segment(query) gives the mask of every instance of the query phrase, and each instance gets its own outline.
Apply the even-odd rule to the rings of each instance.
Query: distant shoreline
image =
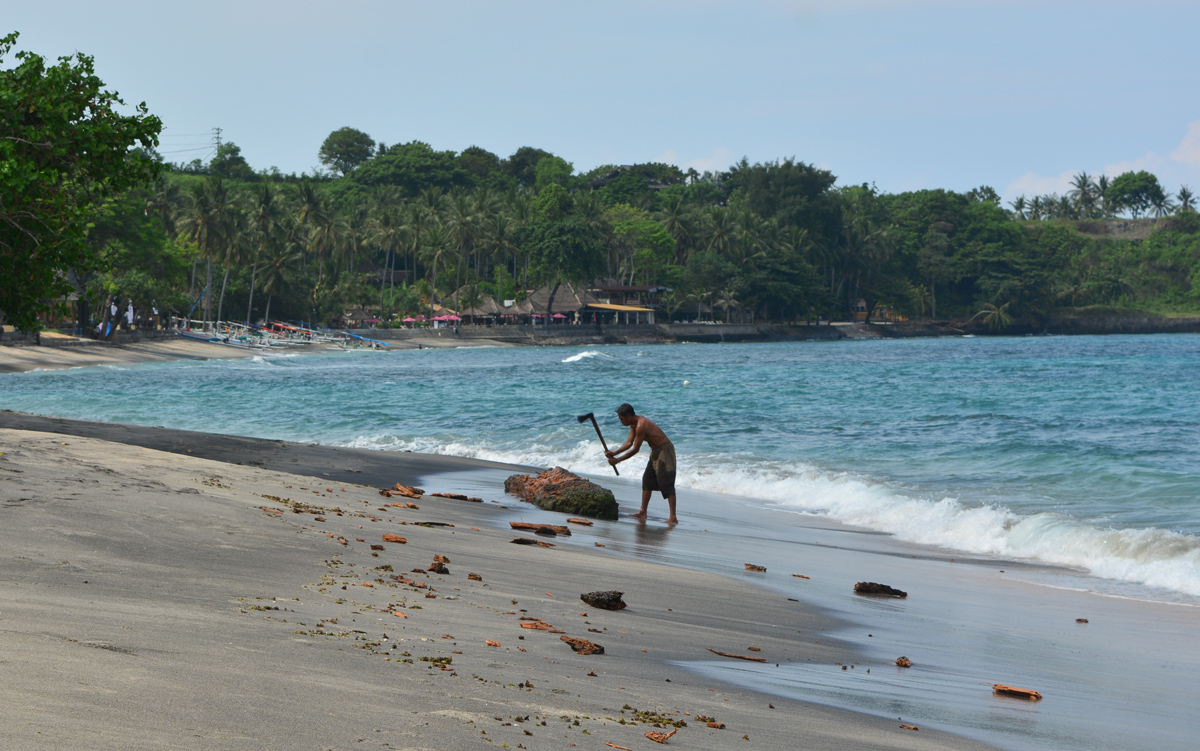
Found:
[[[683,323],[638,325],[466,326],[459,329],[364,329],[362,334],[388,343],[390,349],[449,348],[492,346],[578,346],[622,344],[731,343],[921,338],[926,337],[1062,335],[1135,335],[1177,333],[1200,333],[1200,317],[1164,317],[1144,314],[1136,315],[1089,315],[1055,317],[1037,325],[1018,321],[999,333],[975,322],[965,326],[954,321],[884,322],[841,322],[801,325],[729,323]],[[167,332],[155,331],[148,335],[137,334],[109,343],[45,333],[41,345],[34,345],[31,338],[7,333],[0,345],[0,373],[104,365],[122,365],[175,360],[235,359],[282,354],[266,350],[251,350],[174,338]],[[287,350],[288,355],[329,351],[337,348],[316,346]]]

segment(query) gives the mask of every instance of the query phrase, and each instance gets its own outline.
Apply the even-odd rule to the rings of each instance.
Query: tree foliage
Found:
[[[162,126],[141,102],[130,115],[120,114],[124,102],[95,75],[92,57],[82,54],[61,58],[53,65],[35,53],[17,51],[15,67],[0,70],[0,280],[0,311],[8,322],[22,329],[36,329],[38,314],[50,311],[72,290],[67,273],[84,274],[98,267],[103,259],[87,239],[88,224],[97,208],[108,198],[152,179],[161,167],[150,155]],[[15,32],[0,39],[0,64],[9,56],[18,36]]]
[[[350,127],[344,127],[332,132],[321,145],[318,156],[321,163],[345,176],[372,157],[375,151],[375,141],[366,133]]]

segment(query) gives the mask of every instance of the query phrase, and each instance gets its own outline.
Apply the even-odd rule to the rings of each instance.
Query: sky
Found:
[[[417,140],[455,152],[475,144],[505,157],[526,144],[554,152],[583,172],[599,165],[662,161],[701,171],[724,169],[744,156],[754,163],[790,157],[833,171],[841,185],[871,183],[887,193],[936,187],[960,191],[990,184],[1008,201],[1020,194],[1063,193],[1077,171],[1114,176],[1128,170],[1149,169],[1172,194],[1183,184],[1200,191],[1200,0],[666,0],[548,1],[258,0],[186,2],[40,0],[4,3],[0,33],[21,32],[16,48],[52,57],[80,52],[94,56],[98,75],[130,104],[143,101],[166,125],[159,150],[169,162],[209,159],[217,126],[256,170],[275,167],[286,173],[319,170],[318,149],[332,130],[350,125],[387,144]]]

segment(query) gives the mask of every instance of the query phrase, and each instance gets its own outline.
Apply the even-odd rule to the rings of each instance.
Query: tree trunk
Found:
[[[252,311],[253,297],[255,289],[255,285],[257,261],[256,259],[252,266],[252,272],[251,285],[248,304],[246,321],[247,325],[252,325]]]
[[[211,309],[211,296],[207,293],[211,291],[212,285],[212,260],[210,256],[207,266],[207,281],[204,300],[204,330],[208,331]]]
[[[931,279],[931,315],[932,319],[936,319],[936,279]]]
[[[222,320],[223,310],[223,302],[225,294],[227,282],[230,270],[228,265],[225,266],[223,281],[219,301],[217,321]]]
[[[272,298],[272,294],[270,292],[268,295],[268,302],[266,308],[266,312],[263,320],[269,321],[269,314],[271,303]]]

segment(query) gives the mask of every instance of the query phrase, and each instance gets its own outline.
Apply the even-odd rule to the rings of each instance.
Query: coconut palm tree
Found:
[[[233,203],[222,178],[210,176],[192,190],[180,221],[181,230],[188,239],[195,242],[201,256],[207,259],[206,285],[204,295],[204,326],[206,330],[211,319],[212,277],[212,263],[215,256],[222,251]]]
[[[1008,327],[1012,322],[1012,317],[1007,311],[1012,302],[1012,300],[999,307],[990,303],[984,304],[984,309],[975,315],[984,315],[982,322],[994,331],[999,331]]]
[[[687,204],[684,197],[681,193],[671,193],[664,201],[663,206],[658,215],[659,220],[667,231],[676,241],[676,263],[682,263],[689,257],[694,247],[695,239],[695,224],[693,211]]]
[[[1095,206],[1096,187],[1092,178],[1086,171],[1080,171],[1073,179],[1071,183],[1072,190],[1067,194],[1073,202],[1079,217],[1084,219],[1092,218]]]
[[[279,189],[268,182],[257,184],[252,190],[248,207],[250,224],[255,248],[252,258],[252,267],[251,280],[246,318],[247,323],[252,321],[252,310],[258,265],[264,254],[264,250],[280,241],[280,232],[287,208]]]
[[[1026,213],[1027,203],[1024,195],[1020,195],[1019,197],[1010,203],[1016,218],[1019,220],[1024,220],[1027,218]]]
[[[261,258],[262,270],[260,281],[263,290],[268,296],[264,319],[269,321],[272,298],[283,292],[295,279],[295,266],[303,260],[304,246],[292,233],[288,233],[293,235],[292,239],[265,246],[266,254]]]
[[[1181,187],[1177,195],[1178,204],[1176,208],[1177,213],[1196,212],[1196,199],[1189,187],[1185,185]]]
[[[1151,204],[1154,216],[1160,218],[1167,216],[1174,212],[1176,207],[1172,202],[1169,196],[1163,195],[1159,195],[1154,198]]]

